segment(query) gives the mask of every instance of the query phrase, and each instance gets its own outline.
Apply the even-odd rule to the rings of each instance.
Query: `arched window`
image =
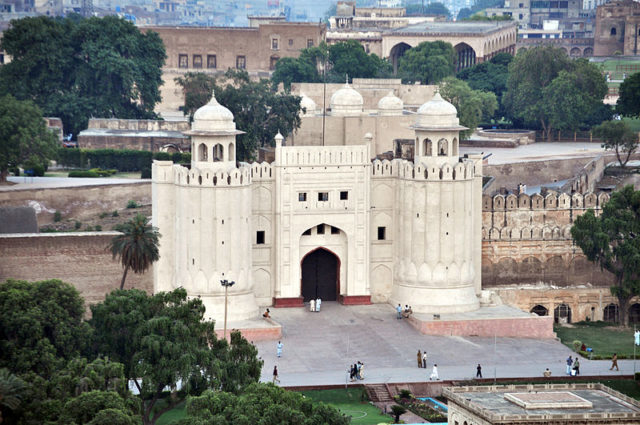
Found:
[[[235,145],[232,143],[230,143],[228,149],[228,160],[230,161],[234,161],[235,159]]]
[[[453,156],[458,156],[458,142],[457,138],[454,138],[452,142],[452,147],[453,153],[452,151]]]
[[[564,304],[559,304],[554,310],[554,323],[571,323],[571,309],[568,305]]]
[[[612,27],[610,31],[610,35],[613,36],[617,35],[617,31],[615,27]]]
[[[612,304],[607,305],[604,309],[603,314],[603,321],[607,322],[618,323],[619,321],[619,310],[618,305],[612,303]]]
[[[532,313],[534,313],[538,315],[539,316],[547,316],[548,314],[548,309],[545,307],[541,305],[536,305],[529,311]]]
[[[448,156],[448,141],[445,139],[440,139],[438,142],[438,148],[437,153],[438,151],[438,156]]]
[[[634,303],[629,309],[629,322],[632,323],[639,323],[640,321],[640,304],[638,303]]]
[[[201,143],[198,148],[198,159],[200,162],[204,162],[208,161],[208,151],[207,146],[203,143]]]
[[[424,145],[423,154],[426,156],[432,156],[432,143],[430,139],[424,139],[423,143]]]
[[[214,162],[223,161],[224,159],[224,150],[222,145],[220,144],[216,144],[213,149],[213,160]]]

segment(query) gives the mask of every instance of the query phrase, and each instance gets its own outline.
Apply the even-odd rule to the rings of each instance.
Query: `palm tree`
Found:
[[[160,234],[158,233],[158,229],[151,225],[148,218],[138,213],[133,219],[115,228],[121,233],[113,238],[108,248],[111,252],[115,260],[116,256],[125,269],[119,289],[123,290],[128,270],[132,269],[134,273],[144,273],[151,265],[151,264],[159,259],[159,251],[158,246]]]
[[[8,369],[2,368],[4,369],[0,369],[0,423],[3,423],[2,408],[7,408],[11,410],[16,410],[20,404],[24,395],[27,385],[23,380],[10,373]]]

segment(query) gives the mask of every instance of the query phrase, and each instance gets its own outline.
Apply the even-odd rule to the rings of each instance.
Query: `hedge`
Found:
[[[65,167],[76,168],[89,168],[116,169],[121,172],[125,172],[140,171],[144,169],[150,169],[153,159],[164,160],[171,160],[176,163],[188,163],[191,159],[190,153],[175,153],[171,154],[164,152],[159,152],[153,153],[148,151],[130,150],[103,149],[95,150],[79,149],[59,148],[57,157],[59,164]]]

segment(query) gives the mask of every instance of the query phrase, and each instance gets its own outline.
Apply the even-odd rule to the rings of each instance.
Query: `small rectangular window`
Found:
[[[237,56],[236,61],[236,68],[239,69],[246,69],[246,57],[244,56]]]
[[[181,68],[188,68],[188,55],[186,54],[179,54],[179,60],[178,67]]]
[[[386,240],[386,227],[378,227],[377,230],[377,239],[380,240]]]
[[[0,64],[4,64],[4,54],[0,54]]]
[[[202,68],[202,56],[200,55],[193,55],[193,60],[192,58],[193,64],[193,68]]]
[[[294,41],[293,39],[289,39],[288,42],[289,46],[293,46]]]
[[[279,40],[277,38],[273,38],[272,40],[271,49],[274,50],[278,50],[279,48]]]
[[[340,200],[348,200],[348,191],[341,191],[340,194]]]
[[[307,48],[313,47],[314,46],[314,42],[313,39],[307,39]]]
[[[212,69],[216,69],[217,67],[217,59],[216,55],[207,55],[207,68]]]
[[[340,230],[338,228],[331,226],[331,234],[339,234],[340,232]]]
[[[303,235],[311,235],[311,229],[307,229],[307,230],[303,232]]]
[[[301,192],[297,194],[299,195],[298,196],[299,202],[306,202],[307,200],[307,193],[305,192]]]
[[[328,192],[319,192],[318,195],[318,201],[320,201],[324,202],[328,201]]]
[[[265,242],[265,231],[257,231],[256,240],[256,244],[264,244]]]
[[[321,235],[325,233],[325,228],[324,224],[321,224],[317,226],[317,234]]]

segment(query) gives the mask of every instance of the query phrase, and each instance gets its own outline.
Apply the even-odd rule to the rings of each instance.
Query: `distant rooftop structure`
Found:
[[[514,23],[508,21],[502,22],[498,21],[494,22],[480,22],[463,22],[423,22],[416,24],[390,30],[387,32],[395,34],[409,34],[413,35],[422,34],[475,34],[489,34],[493,32],[499,31],[507,27],[514,26]]]
[[[449,423],[518,424],[620,424],[640,424],[640,402],[624,395],[600,383],[577,383],[575,384],[555,384],[451,387],[444,389],[443,394],[448,400],[449,416]]]

